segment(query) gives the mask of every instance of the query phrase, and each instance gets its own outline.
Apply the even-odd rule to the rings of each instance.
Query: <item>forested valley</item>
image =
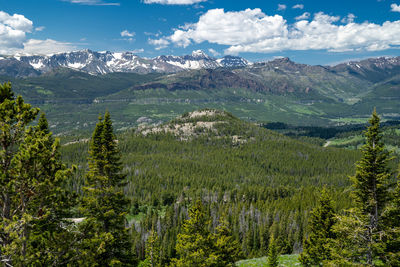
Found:
[[[361,150],[326,147],[317,138],[293,138],[253,123],[242,121],[227,112],[209,109],[187,113],[167,123],[153,126],[145,126],[115,133],[112,126],[112,115],[107,110],[99,119],[91,137],[79,135],[55,137],[50,131],[45,115],[13,94],[10,83],[0,86],[0,142],[2,146],[0,172],[1,209],[0,226],[0,260],[4,266],[232,266],[239,260],[268,256],[268,266],[278,266],[278,254],[300,254],[299,261],[306,266],[322,265],[335,266],[400,266],[400,189],[397,152],[389,153],[385,148],[378,114],[374,111],[364,137],[365,143]]]

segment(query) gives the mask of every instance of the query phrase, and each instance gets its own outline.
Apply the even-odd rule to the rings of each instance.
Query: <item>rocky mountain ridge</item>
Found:
[[[15,77],[33,77],[60,68],[68,68],[88,73],[94,75],[100,75],[117,72],[136,73],[142,74],[151,73],[173,73],[187,70],[202,69],[211,69],[229,67],[244,67],[252,64],[244,58],[231,56],[227,56],[217,59],[209,56],[200,50],[194,51],[191,55],[179,56],[159,56],[152,59],[140,57],[131,52],[113,52],[107,51],[101,52],[97,52],[89,50],[81,50],[72,52],[55,54],[46,56],[40,55],[6,56],[0,57],[0,75]]]

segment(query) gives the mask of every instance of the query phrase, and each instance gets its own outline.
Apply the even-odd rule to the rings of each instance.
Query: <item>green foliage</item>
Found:
[[[61,163],[59,149],[59,139],[54,140],[48,128],[46,117],[42,114],[37,127],[26,127],[36,117],[38,110],[25,103],[21,97],[14,98],[10,84],[5,84],[0,87],[0,136],[2,147],[0,154],[1,159],[0,174],[0,184],[2,213],[0,219],[0,249],[1,261],[6,265],[52,265],[67,264],[75,253],[70,245],[75,236],[67,230],[69,223],[65,218],[70,214],[69,210],[74,204],[72,195],[63,188],[66,180],[71,174],[72,170],[67,168]]]
[[[153,267],[160,267],[161,265],[161,254],[160,243],[157,232],[153,228],[150,233],[148,239],[146,243],[146,257],[145,261],[144,266]]]
[[[212,266],[217,267],[230,266],[234,266],[234,263],[242,257],[241,249],[239,243],[233,237],[229,228],[228,223],[223,217],[221,217],[215,233],[211,233],[208,229],[210,222],[208,217],[204,209],[202,202],[198,200],[190,207],[188,216],[190,217],[183,224],[181,233],[177,235],[176,251],[178,258],[172,259],[171,266]]]
[[[213,243],[213,251],[211,256],[214,260],[213,266],[234,266],[235,262],[244,257],[243,256],[239,242],[233,237],[231,230],[226,219],[222,215],[219,221],[219,224],[216,229],[216,233],[212,235]]]
[[[172,266],[197,266],[212,266],[215,259],[210,257],[212,246],[212,240],[211,235],[208,229],[209,221],[200,200],[197,200],[194,205],[191,206],[188,212],[189,219],[183,224],[181,233],[177,235],[176,251],[178,258],[172,259]]]
[[[385,255],[385,260],[389,266],[400,266],[400,249],[399,251],[400,245],[400,165],[399,165],[397,181],[392,197],[392,201],[385,212],[383,220],[387,228],[387,237]]]
[[[245,260],[238,261],[235,266],[242,267],[266,267],[267,265],[267,257],[260,257],[262,258],[257,258]],[[280,255],[279,258],[279,266],[291,267],[298,266],[301,264],[298,260],[298,254],[292,254],[290,255]]]
[[[388,166],[389,157],[388,152],[385,151],[380,128],[380,120],[375,109],[369,122],[370,124],[365,134],[366,138],[366,143],[362,149],[363,156],[359,162],[357,162],[355,176],[351,177],[354,189],[352,195],[355,202],[355,207],[347,215],[338,217],[338,224],[334,227],[339,239],[336,241],[335,256],[337,264],[362,264],[373,265],[376,260],[384,260],[385,256],[385,243],[384,239],[386,227],[382,218],[383,213],[389,199],[389,179],[391,175]]]
[[[131,244],[128,229],[125,228],[125,218],[128,208],[128,201],[124,195],[121,186],[123,185],[125,177],[122,172],[120,157],[111,122],[110,115],[107,111],[103,120],[100,118],[94,131],[90,145],[89,154],[89,171],[86,176],[86,182],[84,188],[85,195],[82,201],[81,210],[86,219],[79,225],[83,236],[81,251],[83,256],[81,264],[96,266],[122,266],[133,265],[134,259],[131,250]]]
[[[268,251],[267,266],[272,267],[277,267],[278,265],[278,261],[279,255],[278,248],[274,237],[273,235],[270,239]]]
[[[321,265],[325,261],[331,260],[331,243],[335,236],[332,228],[336,221],[333,202],[327,191],[326,187],[323,187],[319,201],[318,206],[312,210],[310,214],[308,228],[309,226],[309,234],[303,245],[303,251],[300,255],[299,261],[304,265],[307,266]]]

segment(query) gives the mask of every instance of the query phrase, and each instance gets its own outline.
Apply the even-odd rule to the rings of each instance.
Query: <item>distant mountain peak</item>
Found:
[[[290,59],[289,57],[278,57],[269,62],[284,63],[293,63],[297,64],[291,60]]]
[[[209,54],[208,56],[204,51],[200,50],[195,50],[193,51],[192,52],[192,57],[199,58],[209,58]]]
[[[251,65],[252,65],[252,63],[245,59],[240,57],[229,55],[227,55],[220,59],[216,59],[218,60],[216,61],[220,63],[222,67],[226,67],[230,68],[235,67],[245,67]]]

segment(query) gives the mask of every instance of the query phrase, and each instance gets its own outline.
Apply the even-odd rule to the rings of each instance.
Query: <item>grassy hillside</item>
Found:
[[[333,138],[329,140],[329,146],[350,149],[360,149],[364,143],[365,139],[361,130],[353,131],[341,133],[337,135]],[[388,150],[393,152],[398,155],[400,155],[400,125],[398,122],[397,124],[388,126],[384,126],[382,129],[383,135],[383,140]]]
[[[236,267],[267,267],[267,257],[264,257],[260,258],[246,260],[243,260],[236,263]],[[300,266],[300,262],[298,260],[298,256],[300,255],[294,254],[292,255],[281,255],[279,258],[279,266],[289,267]]]

